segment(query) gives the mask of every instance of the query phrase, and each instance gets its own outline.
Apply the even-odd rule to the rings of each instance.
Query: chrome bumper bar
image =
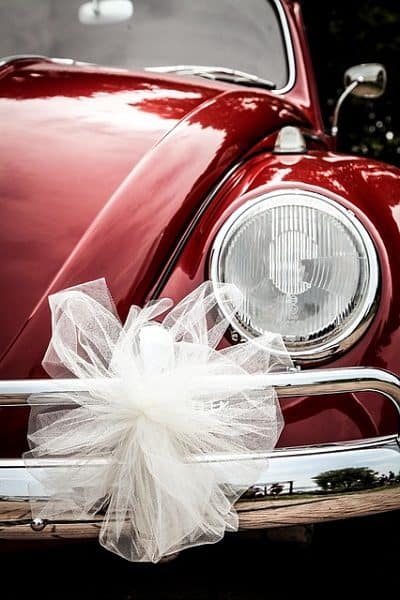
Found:
[[[383,512],[400,508],[400,450],[398,434],[388,436],[366,439],[360,441],[277,449],[266,455],[254,455],[254,459],[269,458],[269,465],[258,481],[237,504],[241,529],[255,529],[307,524]],[[66,518],[62,521],[44,523],[31,520],[31,503],[46,503],[46,494],[30,471],[36,469],[68,468],[68,459],[34,461],[27,470],[23,459],[0,459],[0,539],[88,538],[97,536],[102,517],[97,517],[89,521],[78,521]],[[250,386],[260,388],[274,386],[280,399],[289,397],[369,391],[384,395],[393,403],[400,418],[400,379],[391,373],[375,368],[347,368],[343,369],[324,369],[252,376]],[[51,404],[51,393],[86,391],[85,380],[67,380],[0,381],[0,406],[27,406],[29,395],[44,393],[43,405]],[[222,463],[221,457],[216,456],[207,459]]]

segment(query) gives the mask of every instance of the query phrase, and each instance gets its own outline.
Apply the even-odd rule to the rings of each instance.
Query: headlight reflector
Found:
[[[267,331],[281,334],[289,352],[301,362],[324,358],[341,349],[349,347],[365,330],[373,316],[379,281],[379,265],[373,242],[365,228],[352,212],[322,195],[302,190],[291,190],[271,193],[245,204],[229,218],[218,234],[213,246],[211,260],[211,279],[216,282],[235,283],[243,294],[243,303],[231,324],[244,338],[253,338]]]

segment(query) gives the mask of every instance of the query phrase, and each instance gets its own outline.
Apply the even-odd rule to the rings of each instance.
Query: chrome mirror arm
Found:
[[[353,90],[359,85],[359,81],[353,81],[343,92],[339,98],[336,104],[333,116],[331,131],[331,135],[334,137],[337,137],[338,131],[338,122],[340,110],[345,100],[348,96],[352,94]]]

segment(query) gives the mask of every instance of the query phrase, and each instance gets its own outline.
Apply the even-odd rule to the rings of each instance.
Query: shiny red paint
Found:
[[[9,251],[15,267],[7,272],[9,289],[8,302],[15,298],[14,311],[20,313],[18,324],[20,329],[2,360],[0,374],[4,378],[20,378],[44,376],[40,364],[49,339],[50,327],[47,294],[86,280],[105,277],[123,318],[132,302],[141,304],[180,237],[188,221],[208,191],[227,169],[264,136],[287,123],[307,123],[297,109],[280,98],[231,86],[221,91],[218,86],[211,86],[206,99],[179,121],[170,103],[152,101],[149,114],[163,123],[170,117],[175,117],[174,126],[162,137],[157,135],[158,142],[145,152],[143,148],[131,172],[109,198],[104,198],[101,170],[96,171],[95,193],[101,192],[101,208],[94,219],[80,220],[81,202],[72,199],[80,191],[80,179],[87,171],[81,153],[66,174],[66,181],[71,186],[71,176],[75,173],[75,195],[68,192],[60,200],[52,181],[53,193],[42,188],[49,185],[43,174],[49,172],[41,165],[36,167],[36,193],[39,199],[46,193],[44,213],[39,220],[39,227],[34,222],[35,245]],[[20,449],[25,437],[25,419],[10,409],[1,409],[0,422],[7,423],[7,430],[0,437],[0,455]],[[53,130],[48,131],[49,140],[55,137],[54,147],[46,148],[46,160],[53,155],[59,160],[58,171],[64,173],[64,158],[57,146],[60,142],[57,131],[67,129],[66,140],[69,134],[68,125],[53,119]],[[62,257],[57,256],[58,236],[79,219],[79,228],[66,238],[69,245]],[[60,228],[53,232],[56,225],[49,212],[52,203],[65,200],[68,204],[63,208]],[[18,298],[21,282],[28,295],[34,287],[36,296],[30,303],[31,313],[26,312],[29,302],[23,305],[24,293]],[[84,131],[95,148],[98,132],[105,126],[93,125],[93,141],[89,131]],[[111,91],[110,110],[120,111],[118,92],[113,104]],[[21,229],[23,238],[31,231],[29,219]],[[202,89],[185,83],[194,94],[207,94]],[[41,269],[29,269],[26,264],[28,260],[41,265]],[[28,122],[33,119],[30,106],[25,116]],[[8,303],[1,312],[6,321]],[[81,97],[82,90],[74,90],[73,96]],[[91,122],[96,121],[97,113],[93,108]],[[136,146],[131,137],[125,144]],[[52,66],[49,75],[60,71]],[[135,98],[134,77],[131,98]],[[45,103],[49,89],[40,100]],[[42,71],[47,72],[48,66],[43,64]],[[101,169],[108,171],[102,161]],[[15,100],[9,110],[14,110]],[[12,159],[18,163],[17,154]],[[136,122],[135,131],[141,126]],[[122,152],[129,152],[125,145]]]
[[[378,248],[383,272],[382,294],[377,318],[363,339],[334,365],[381,365],[398,373],[397,352],[399,323],[397,294],[394,284],[400,272],[398,253],[388,255],[385,248],[398,248],[400,204],[399,170],[370,161],[326,153],[331,144],[323,130],[316,89],[298,2],[283,1],[295,54],[296,80],[292,89],[280,97],[266,91],[190,78],[135,73],[84,66],[65,66],[41,62],[17,62],[0,73],[0,117],[2,121],[0,195],[2,207],[0,246],[0,286],[1,349],[0,378],[44,377],[40,364],[51,333],[47,294],[89,280],[105,276],[123,319],[131,303],[144,303],[160,285],[168,264],[172,267],[163,291],[177,300],[207,277],[207,256],[215,233],[230,212],[254,194],[284,185],[305,185],[320,188],[353,208],[371,231]],[[385,401],[339,397],[287,401],[285,410],[286,426],[280,445],[345,439],[393,431],[397,425]],[[0,456],[18,456],[25,447],[27,412],[23,409],[0,409]],[[286,124],[296,124],[318,138],[308,146],[315,150],[303,156],[277,157],[270,153],[278,131]],[[220,180],[235,164],[236,168],[196,223],[195,218]],[[172,260],[186,233],[188,240]]]
[[[264,153],[254,157],[238,168],[233,178],[219,192],[212,204],[199,220],[161,295],[179,299],[208,277],[208,260],[211,246],[216,234],[229,215],[246,201],[272,190],[293,187],[313,190],[325,195],[352,210],[362,221],[373,237],[379,256],[382,273],[381,289],[378,310],[372,325],[358,343],[340,358],[329,363],[331,367],[364,365],[388,369],[396,373],[400,372],[400,357],[398,350],[400,343],[400,291],[395,284],[400,278],[400,254],[387,250],[400,248],[400,170],[369,160],[323,152],[310,152],[300,156],[282,156]],[[364,394],[357,397],[349,395],[288,400],[284,402],[285,429],[279,443],[283,446],[344,440],[391,433],[398,430],[398,423],[390,403],[376,396]]]
[[[87,228],[122,181],[150,149],[189,112],[224,91],[216,86],[194,85],[181,78],[180,82],[161,80],[155,76],[134,75],[126,73],[103,73],[94,68],[76,69],[39,63],[26,67],[22,61],[0,78],[0,118],[3,126],[0,140],[0,181],[2,234],[0,241],[0,280],[2,288],[0,318],[0,356],[4,352],[23,326],[26,320]],[[23,282],[23,293],[15,294]],[[6,313],[11,304],[14,311]]]

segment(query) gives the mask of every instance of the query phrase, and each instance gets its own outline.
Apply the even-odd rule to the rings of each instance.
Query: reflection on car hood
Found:
[[[176,237],[164,234],[168,224],[174,222],[175,234],[181,230],[192,208],[228,166],[264,135],[289,120],[291,106],[269,94],[226,84],[207,83],[202,80],[102,69],[89,66],[71,66],[38,62],[29,66],[17,63],[0,73],[0,116],[2,124],[1,148],[0,199],[0,284],[2,293],[0,303],[0,353],[4,353],[21,335],[35,318],[49,291],[105,275],[119,303],[118,283],[124,275],[137,289],[150,253],[143,253],[143,263],[130,259],[148,244],[153,249],[160,236],[172,246]],[[155,199],[161,186],[164,190],[181,175],[185,169],[186,182],[178,184],[168,206],[169,214],[161,214]],[[28,376],[34,365],[25,357],[24,367],[2,373],[1,377]],[[122,241],[120,229],[131,217],[138,219],[129,225],[130,255],[124,258],[127,237]],[[202,154],[197,151],[191,141],[196,135],[201,142]],[[194,188],[198,191],[190,200],[191,209],[186,200]],[[291,120],[300,120],[293,108]],[[38,355],[44,350],[38,340]],[[125,280],[122,294],[128,294]],[[137,297],[130,297],[128,302],[141,300]],[[174,136],[176,142],[164,142]],[[161,264],[163,256],[159,255],[156,260]],[[202,176],[202,186],[197,185]]]
[[[0,81],[0,116],[2,124],[1,149],[1,235],[0,239],[2,306],[14,305],[10,315],[0,311],[1,327],[1,351],[10,342],[90,223],[128,173],[150,148],[189,111],[217,93],[218,89],[191,86],[184,82],[180,87],[153,79],[116,74],[101,75],[95,72],[75,72],[71,70],[37,65],[12,71]]]

